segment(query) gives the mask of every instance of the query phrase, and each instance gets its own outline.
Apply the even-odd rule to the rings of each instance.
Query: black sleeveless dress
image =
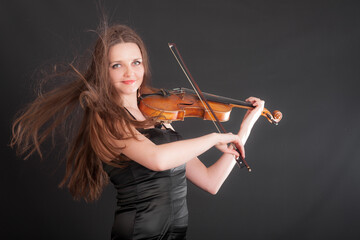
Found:
[[[117,208],[112,229],[111,238],[114,239],[186,239],[186,234],[188,218],[188,213],[186,200],[187,188],[185,173],[185,164],[169,170],[158,172],[150,170],[132,160],[128,166],[122,169],[104,164],[104,169],[108,174],[117,191]],[[180,135],[176,132],[170,129],[161,129],[161,126],[155,128],[139,130],[146,136],[157,145],[176,141],[181,139]]]

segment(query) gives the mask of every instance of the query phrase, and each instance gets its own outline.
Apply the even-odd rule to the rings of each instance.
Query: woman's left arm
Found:
[[[195,158],[186,163],[186,177],[193,183],[204,190],[212,194],[216,194],[230,173],[234,166],[236,162],[232,154],[225,153],[212,165],[210,167],[206,167],[198,158]],[[241,124],[238,134],[241,140],[242,146],[244,146],[255,123],[263,111],[265,102],[259,99],[260,98],[250,97],[245,101],[251,102],[255,108],[247,111]]]

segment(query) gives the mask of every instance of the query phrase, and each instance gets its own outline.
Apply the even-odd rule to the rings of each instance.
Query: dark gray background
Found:
[[[258,120],[246,145],[247,160],[254,170],[251,174],[235,168],[218,194],[211,196],[189,183],[188,202],[190,213],[188,239],[360,239],[360,195],[359,156],[360,152],[359,103],[358,83],[359,79],[360,7],[359,1],[246,1],[242,0],[202,1],[103,1],[112,21],[127,24],[136,29],[146,42],[150,52],[154,87],[170,88],[190,86],[167,48],[167,42],[176,42],[192,74],[203,91],[239,99],[255,96],[265,99],[267,109],[283,111],[284,118],[277,127],[271,125],[263,118]],[[1,208],[0,239],[109,239],[115,201],[114,189],[109,185],[99,201],[89,204],[73,201],[67,190],[58,189],[57,185],[64,175],[55,152],[42,163],[37,156],[25,162],[15,156],[15,152],[6,146],[9,142],[11,122],[15,113],[34,97],[34,71],[45,63],[69,61],[78,54],[82,54],[91,45],[96,36],[87,30],[95,29],[99,21],[99,15],[94,1],[8,1],[0,2],[1,102],[1,129],[2,163],[0,169]],[[187,139],[215,131],[211,123],[196,119],[188,119],[184,122],[174,123],[174,127]],[[224,125],[229,131],[237,132],[245,110],[234,109],[229,122]],[[199,158],[209,165],[220,153],[213,149]]]

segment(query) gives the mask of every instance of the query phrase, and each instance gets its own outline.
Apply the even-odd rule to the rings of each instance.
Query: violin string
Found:
[[[193,84],[184,68],[176,55],[172,48],[173,45],[170,45],[169,43],[169,47],[172,53],[176,60],[186,77],[189,82],[194,90],[199,99],[206,110],[206,111],[210,116],[212,120],[212,121],[216,128],[219,133],[222,133],[217,125],[215,120],[211,112],[210,112],[205,104],[202,99],[200,95]]]

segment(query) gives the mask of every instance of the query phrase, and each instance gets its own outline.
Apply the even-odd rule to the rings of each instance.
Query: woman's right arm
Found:
[[[120,147],[125,147],[120,151],[122,153],[131,159],[148,168],[155,171],[161,171],[173,168],[179,166],[200,155],[215,145],[220,150],[224,152],[233,154],[238,156],[237,152],[227,147],[227,143],[233,142],[236,144],[240,144],[240,139],[238,135],[230,134],[211,133],[203,136],[191,139],[178,141],[159,145],[156,145],[144,136],[137,132],[138,133],[137,138],[139,139],[132,138],[124,140],[113,140],[113,144]]]

